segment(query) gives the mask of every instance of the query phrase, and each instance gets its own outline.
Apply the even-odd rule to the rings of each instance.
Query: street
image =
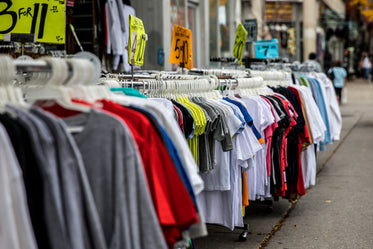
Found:
[[[232,231],[225,228],[209,224],[209,236],[195,241],[196,249],[215,248],[229,249],[254,248],[288,249],[309,248],[373,248],[373,179],[373,84],[358,79],[347,83],[348,97],[348,102],[340,106],[343,119],[343,126],[341,134],[341,139],[328,146],[326,151],[317,153],[318,174],[316,186],[308,189],[306,195],[293,204],[286,200],[275,201],[272,206],[256,203],[250,203],[245,219],[245,223],[249,224],[249,232],[246,241],[239,241],[239,234],[243,231],[239,229]]]

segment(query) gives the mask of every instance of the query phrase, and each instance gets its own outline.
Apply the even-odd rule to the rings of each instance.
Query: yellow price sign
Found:
[[[172,42],[170,59],[169,60],[170,63],[176,64],[186,68],[191,69],[193,68],[193,63],[192,40],[192,34],[191,30],[183,27],[182,26],[174,25]]]
[[[142,20],[134,16],[130,15],[129,16],[129,25],[130,31],[129,35],[128,50],[129,51],[128,56],[129,56],[128,60],[130,64],[138,66],[142,66],[144,61],[144,56],[145,48],[147,37],[143,24]]]
[[[4,39],[4,34],[18,33],[29,34],[36,34],[36,42],[53,43],[57,43],[61,44],[65,43],[65,0],[0,0],[0,40]]]
[[[238,59],[238,62],[241,66],[242,64],[242,58],[243,54],[244,46],[245,45],[248,33],[247,32],[243,25],[240,22],[236,30],[235,42],[233,48],[233,56]]]

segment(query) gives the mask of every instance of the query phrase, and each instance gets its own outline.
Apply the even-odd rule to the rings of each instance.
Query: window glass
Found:
[[[174,24],[185,27],[185,0],[171,0],[171,29],[173,29]],[[172,30],[171,31],[172,33]]]
[[[210,56],[230,56],[231,53],[229,44],[230,34],[230,25],[229,5],[229,1],[225,0],[209,0],[209,15],[210,37]]]
[[[194,4],[188,6],[188,28],[192,31],[193,37],[192,35],[193,41],[192,47],[193,53],[193,61],[194,67],[198,67],[196,56],[194,56],[198,54],[197,49],[197,44],[196,39],[197,35],[196,22],[196,7]]]

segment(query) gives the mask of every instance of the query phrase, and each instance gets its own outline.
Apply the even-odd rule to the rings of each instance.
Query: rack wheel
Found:
[[[248,235],[248,231],[244,230],[246,231],[243,231],[239,236],[239,241],[244,242],[242,241],[246,241]]]

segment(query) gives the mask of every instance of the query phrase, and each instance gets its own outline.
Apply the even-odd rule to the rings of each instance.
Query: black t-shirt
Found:
[[[174,105],[182,112],[183,118],[184,130],[184,134],[186,138],[189,138],[193,131],[193,128],[194,120],[189,110],[183,105],[177,101],[175,100],[171,100]]]
[[[43,203],[44,203],[43,186],[43,178],[38,164],[32,149],[32,144],[30,136],[28,132],[22,124],[16,120],[12,118],[7,114],[0,114],[0,123],[2,123],[6,130],[13,146],[15,152],[22,171],[26,193],[28,207],[33,228],[38,247],[40,249],[52,248],[47,235],[47,229],[44,215],[45,215]]]

